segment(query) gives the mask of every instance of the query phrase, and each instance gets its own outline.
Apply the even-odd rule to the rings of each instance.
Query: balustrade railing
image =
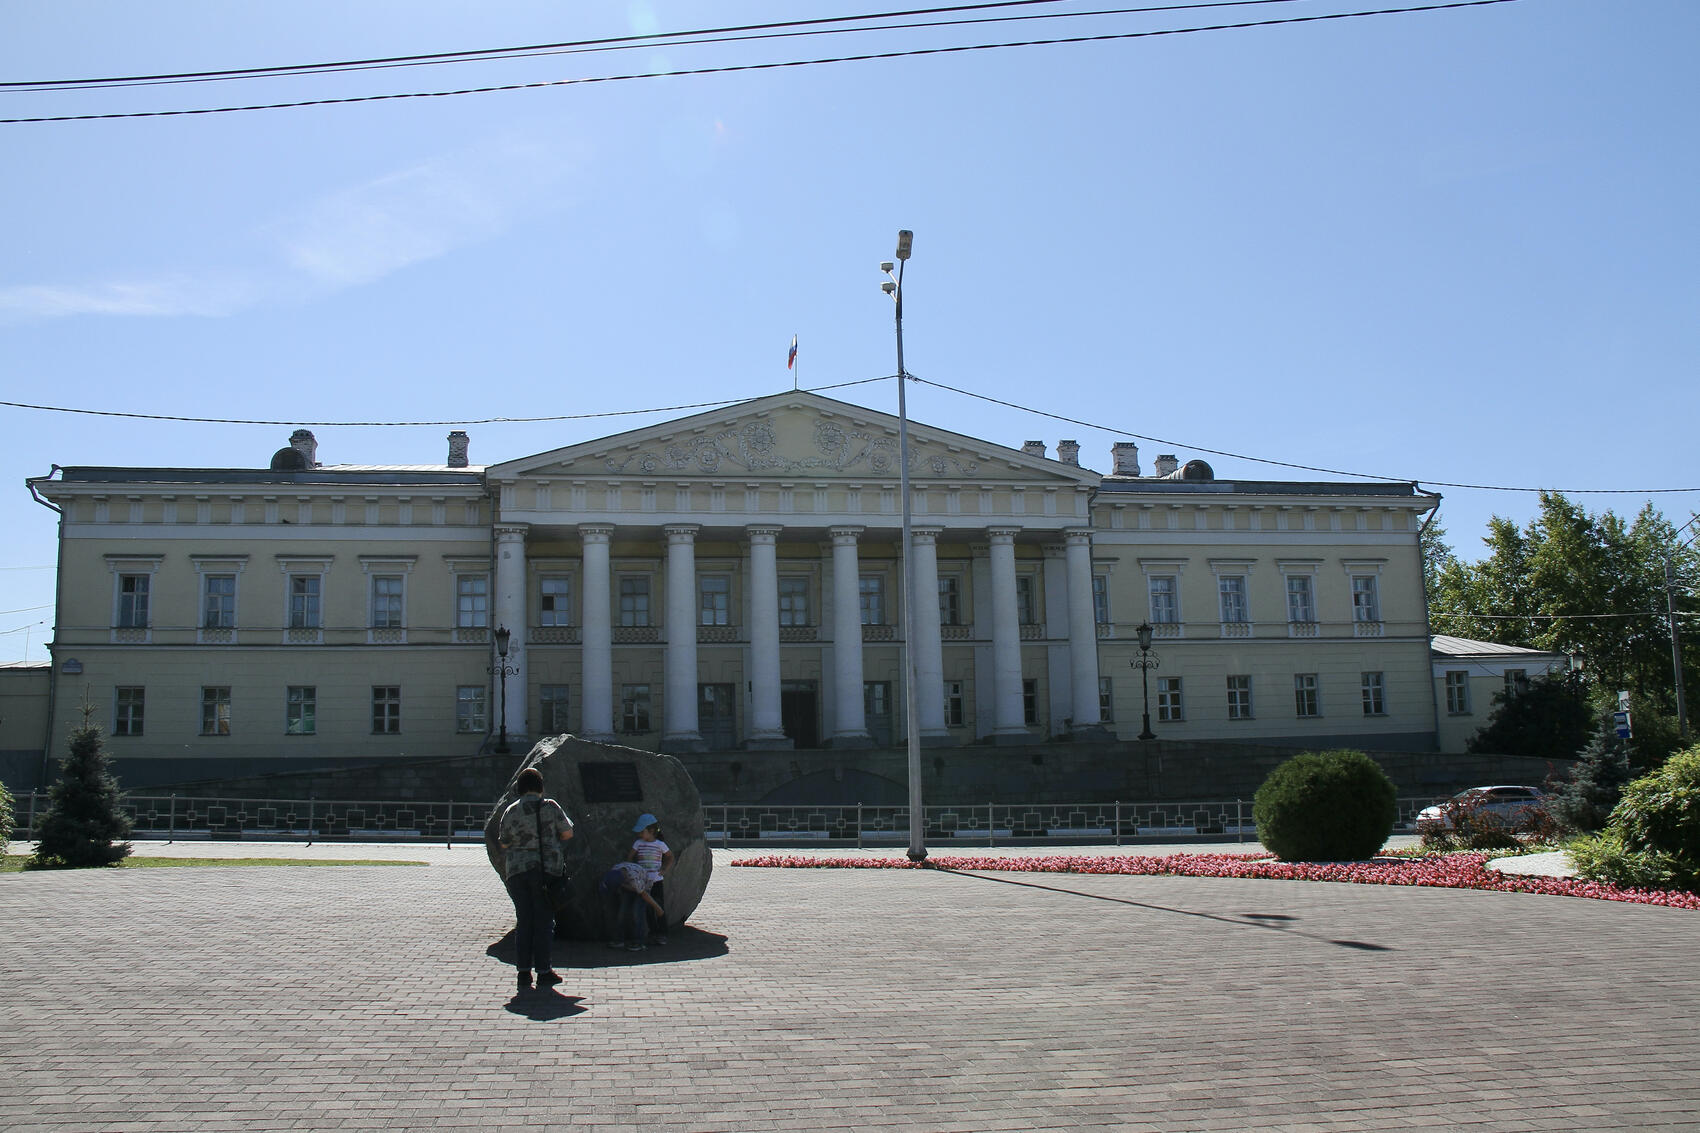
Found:
[[[463,842],[481,842],[492,801],[457,801],[210,798],[131,794],[122,803],[136,839],[208,839]],[[1250,798],[1206,801],[939,805],[923,807],[928,845],[995,845],[1000,842],[1120,844],[1142,840],[1206,837],[1253,841],[1256,835]],[[831,842],[868,846],[906,844],[909,836],[909,807],[852,804],[833,806],[771,806],[756,804],[714,804],[703,807],[709,844],[720,846]],[[46,791],[16,796],[14,840],[31,841],[49,806]],[[1417,812],[1438,800],[1430,797],[1399,798],[1396,833],[1414,833]]]

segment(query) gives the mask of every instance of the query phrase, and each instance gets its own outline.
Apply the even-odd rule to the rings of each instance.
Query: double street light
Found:
[[[517,675],[519,671],[518,667],[508,664],[507,660],[512,632],[504,626],[499,625],[494,634],[497,657],[496,663],[487,668],[487,672],[498,676],[500,691],[500,729],[499,738],[495,751],[499,754],[509,754],[510,750],[507,737],[505,684],[508,676]]]
[[[1153,627],[1147,622],[1138,626],[1136,632],[1140,653],[1139,657],[1130,661],[1132,667],[1141,671],[1143,706],[1143,729],[1138,738],[1142,740],[1150,740],[1155,738],[1150,722],[1148,678],[1149,671],[1160,667],[1160,658],[1152,655],[1150,649],[1154,632]]]
[[[927,855],[924,840],[924,818],[921,775],[919,723],[917,709],[917,669],[913,643],[913,614],[915,599],[912,566],[911,512],[906,404],[906,374],[904,366],[902,317],[903,311],[902,287],[904,267],[911,254],[912,231],[900,230],[895,253],[896,264],[890,261],[882,262],[881,269],[887,277],[880,288],[894,300],[895,309],[899,426],[900,488],[901,495],[903,584],[902,621],[904,660],[905,711],[908,755],[910,840],[907,856],[912,861],[922,861]]]

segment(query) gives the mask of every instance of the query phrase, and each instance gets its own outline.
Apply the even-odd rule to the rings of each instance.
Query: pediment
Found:
[[[894,416],[801,391],[792,391],[491,466],[489,476],[500,481],[522,478],[601,479],[612,478],[746,480],[756,479],[891,480],[899,475],[899,422]],[[1050,486],[1096,484],[1098,473],[912,421],[908,424],[911,480],[1041,483]]]

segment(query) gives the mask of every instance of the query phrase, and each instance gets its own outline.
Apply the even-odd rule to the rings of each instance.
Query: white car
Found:
[[[1451,800],[1425,808],[1417,815],[1416,824],[1418,831],[1428,828],[1452,829],[1458,814],[1491,815],[1500,820],[1510,829],[1515,830],[1525,825],[1532,816],[1546,806],[1543,791],[1533,787],[1518,785],[1495,785],[1467,789],[1457,794]]]

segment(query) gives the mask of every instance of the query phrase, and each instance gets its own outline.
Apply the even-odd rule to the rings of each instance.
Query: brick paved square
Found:
[[[1103,1129],[1700,1128],[1700,986],[1694,978],[1695,913],[1526,895],[1266,881],[1099,876],[729,868],[723,853],[692,931],[638,956],[569,944],[560,994],[515,997],[501,948],[512,910],[477,848],[408,847],[387,855],[430,859],[427,867],[132,870],[0,876],[0,1127],[9,1130],[484,1129],[527,1126],[596,1130]],[[353,857],[347,846],[305,852]]]

